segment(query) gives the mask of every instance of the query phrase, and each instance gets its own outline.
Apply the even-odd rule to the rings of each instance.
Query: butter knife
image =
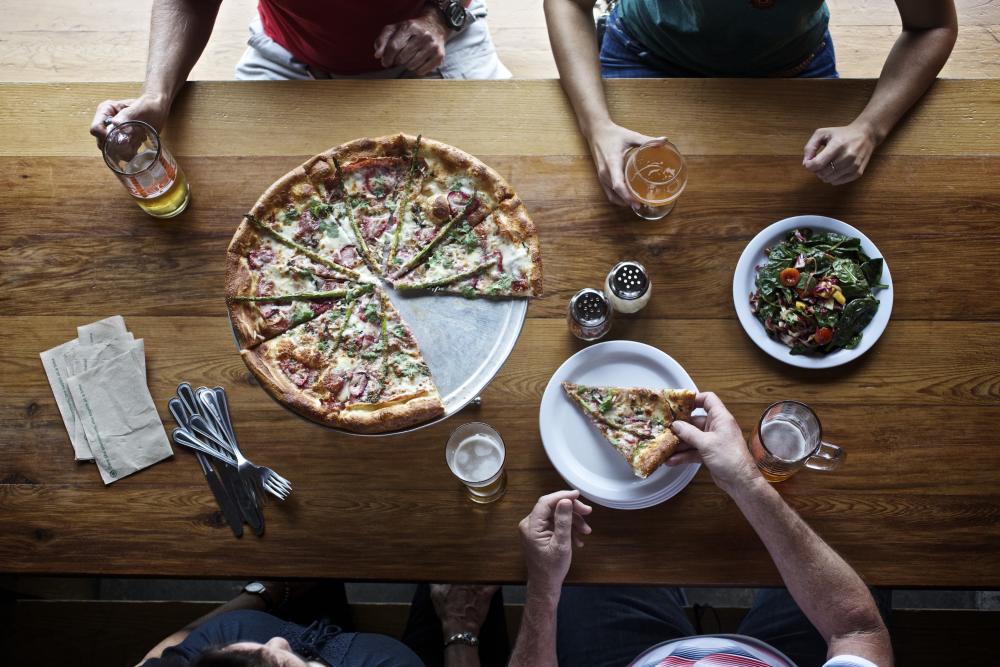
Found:
[[[238,538],[243,534],[242,517],[234,499],[224,486],[222,481],[204,453],[196,452],[195,454],[201,466],[204,475],[219,507],[234,535]]]

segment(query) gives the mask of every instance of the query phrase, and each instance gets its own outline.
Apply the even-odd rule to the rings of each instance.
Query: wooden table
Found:
[[[664,349],[686,368],[701,388],[719,392],[747,430],[768,402],[793,397],[816,406],[830,439],[847,447],[848,464],[836,474],[804,473],[781,485],[782,495],[874,585],[1000,588],[1000,269],[1000,81],[940,82],[874,159],[864,180],[838,189],[825,186],[800,167],[802,145],[815,127],[844,124],[862,108],[874,85],[869,81],[609,81],[612,114],[625,125],[650,134],[669,133],[690,160],[690,185],[669,219],[645,224],[606,203],[557,81],[443,82],[210,83],[190,85],[176,107],[166,140],[194,184],[191,210],[171,222],[145,218],[103,165],[86,128],[97,101],[135,94],[133,85],[0,85],[0,308],[5,352],[0,363],[0,572],[204,577],[328,577],[382,580],[523,580],[515,526],[540,494],[562,487],[539,442],[537,412],[542,390],[558,364],[585,345],[571,337],[563,320],[567,299],[582,286],[597,286],[615,261],[632,257],[646,264],[656,285],[655,300],[638,316],[619,320],[611,336],[643,341]],[[541,229],[547,296],[532,303],[518,346],[477,407],[410,437],[358,440],[306,423],[275,405],[253,382],[234,348],[223,299],[223,251],[239,219],[268,184],[310,155],[354,137],[399,131],[422,133],[469,150],[508,177]],[[238,432],[250,456],[281,471],[296,484],[291,501],[267,506],[267,536],[235,540],[224,525],[193,457],[181,450],[171,460],[104,488],[93,465],[76,463],[37,354],[75,335],[75,326],[119,312],[146,346],[151,390],[167,424],[166,401],[180,380],[228,386]],[[896,292],[892,321],[876,347],[855,364],[829,371],[800,371],[771,359],[755,348],[735,319],[730,289],[736,259],[752,235],[775,220],[801,213],[827,214],[859,227],[880,247],[892,268]],[[631,513],[596,508],[593,537],[575,556],[570,581],[735,585],[773,585],[780,580],[767,554],[737,510],[702,470],[685,492],[659,507]],[[501,503],[480,508],[465,500],[442,459],[449,429],[469,418],[496,424],[508,444],[509,491]]]

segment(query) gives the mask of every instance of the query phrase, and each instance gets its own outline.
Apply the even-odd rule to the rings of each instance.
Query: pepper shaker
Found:
[[[611,328],[613,310],[607,298],[601,291],[591,288],[585,288],[580,291],[570,300],[567,319],[570,330],[576,337],[586,341],[596,340],[604,336]]]
[[[647,305],[651,297],[652,285],[644,266],[637,261],[622,261],[615,265],[607,275],[605,283],[605,292],[610,303],[616,311],[627,314],[637,312]]]

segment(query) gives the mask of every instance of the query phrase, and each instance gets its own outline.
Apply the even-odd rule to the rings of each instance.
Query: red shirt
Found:
[[[259,0],[258,9],[265,33],[301,61],[319,69],[338,74],[358,74],[384,69],[374,56],[375,40],[386,25],[413,18],[425,10],[427,0]]]

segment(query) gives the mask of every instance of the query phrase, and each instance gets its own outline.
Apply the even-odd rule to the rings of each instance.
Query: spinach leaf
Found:
[[[314,312],[310,307],[302,303],[296,303],[291,314],[290,326],[295,326],[304,322],[313,317],[314,317]]]
[[[831,270],[831,274],[837,278],[841,289],[847,299],[853,299],[867,296],[869,293],[869,286],[860,266],[847,259],[838,259],[833,262]]]
[[[847,346],[852,343],[856,346],[860,339],[860,333],[872,320],[878,308],[879,302],[871,296],[850,301],[843,310],[840,320],[834,331],[833,337],[826,349],[831,350]]]
[[[881,284],[881,278],[883,271],[883,265],[884,263],[882,258],[875,258],[867,261],[861,265],[861,271],[865,276],[869,286],[873,288]]]

